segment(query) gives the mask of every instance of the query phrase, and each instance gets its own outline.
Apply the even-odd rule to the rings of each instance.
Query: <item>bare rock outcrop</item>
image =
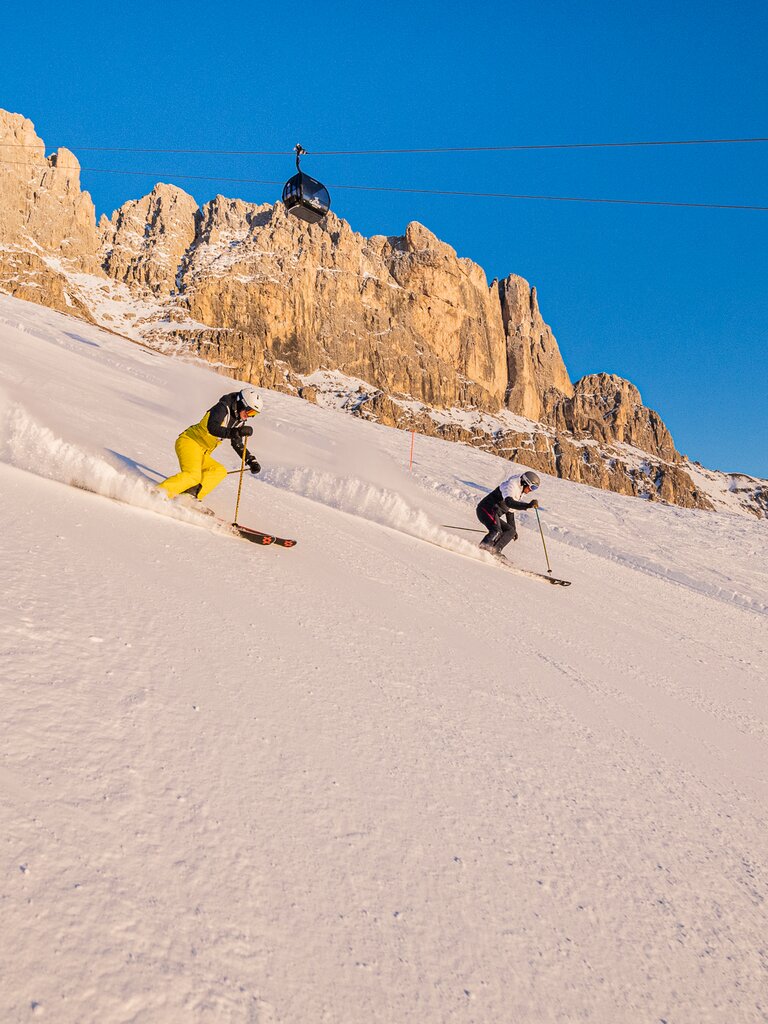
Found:
[[[627,444],[671,462],[681,461],[671,436],[658,413],[644,406],[638,389],[628,381],[614,375],[603,373],[583,377],[576,384],[570,397],[555,391],[546,392],[543,419],[560,431],[566,431],[578,438],[591,438],[601,442]]]
[[[200,216],[198,205],[192,197],[176,186],[158,183],[150,194],[139,200],[126,203],[108,219],[103,215],[100,222],[102,266],[108,275],[129,285],[136,285],[158,295],[167,295],[177,288],[177,278],[183,259],[195,240]]]
[[[80,189],[80,165],[74,155],[64,147],[46,159],[44,142],[37,136],[32,122],[20,115],[0,110],[0,150],[4,155],[0,167],[0,287],[10,294],[67,312],[91,318],[80,302],[73,298],[63,270],[100,273],[94,206],[89,195]]]
[[[48,253],[54,253],[84,270],[93,270],[98,266],[95,209],[89,195],[80,189],[80,165],[73,153],[63,148],[46,159],[44,143],[37,137],[32,122],[20,115],[0,111],[0,141],[4,155],[0,180],[0,243],[40,249]]]
[[[203,209],[200,231],[178,281],[192,318],[208,325],[226,325],[266,349],[271,359],[285,361],[300,375],[328,367],[370,381],[384,390],[436,405],[475,404],[488,409],[500,406],[506,390],[506,343],[498,300],[477,264],[462,259],[420,224],[409,224],[404,237],[368,239],[352,231],[347,223],[330,214],[324,225],[309,226],[289,216],[281,205],[257,206],[218,197]],[[239,363],[248,353],[234,348],[227,356]]]
[[[662,500],[685,507],[710,509],[714,507],[707,494],[699,488],[680,464],[680,456],[676,453],[672,462],[659,455],[637,449],[628,442],[597,442],[587,433],[573,434],[566,430],[541,429],[540,425],[532,423],[529,430],[486,430],[470,427],[457,420],[446,420],[425,409],[415,409],[407,403],[399,403],[381,391],[359,392],[349,395],[343,406],[353,414],[405,429],[469,445],[546,473],[630,496],[638,496],[651,500]],[[304,388],[301,395],[314,401],[318,398]]]
[[[27,118],[0,111],[0,142],[7,160],[0,165],[0,290],[91,320],[167,351],[198,355],[229,375],[316,399],[320,391],[309,379],[326,370],[357,382],[343,407],[357,415],[471,444],[546,472],[629,494],[639,494],[688,506],[710,507],[707,497],[695,484],[659,415],[644,407],[636,387],[618,377],[597,373],[572,384],[551,330],[541,317],[535,288],[515,274],[489,286],[484,271],[415,221],[399,236],[362,236],[332,213],[319,225],[308,225],[287,214],[281,203],[260,205],[219,196],[199,210],[194,199],[178,187],[159,183],[147,197],[126,203],[96,227],[93,202],[80,188],[80,163],[66,148],[46,158],[44,145]]]
[[[545,409],[544,394],[551,390],[568,397],[573,395],[573,387],[552,331],[544,321],[539,310],[536,292],[524,279],[516,275],[510,275],[498,284],[507,351],[507,388],[505,399],[507,407],[521,415],[533,420],[543,420]]]

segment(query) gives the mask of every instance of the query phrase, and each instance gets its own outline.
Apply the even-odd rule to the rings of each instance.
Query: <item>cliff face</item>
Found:
[[[302,376],[327,367],[374,382],[380,389],[438,406],[471,405],[490,410],[507,402],[535,417],[543,408],[543,390],[560,386],[568,395],[573,390],[555,341],[538,310],[534,291],[518,276],[489,287],[482,268],[458,255],[419,223],[411,223],[402,237],[362,237],[331,213],[322,226],[309,226],[286,214],[281,204],[258,206],[219,196],[200,211],[181,191],[160,185],[148,198],[124,206],[108,221],[102,219],[104,265],[109,274],[131,285],[141,284],[157,296],[174,289],[192,320],[212,327],[200,340],[206,349],[215,343],[217,360],[241,369],[253,364],[254,348],[263,349],[266,364],[281,362]],[[184,344],[195,344],[195,333],[178,332]]]
[[[80,191],[80,166],[73,153],[63,148],[46,159],[44,143],[36,136],[33,124],[23,116],[0,111],[0,140],[3,144],[4,159],[0,181],[0,240],[5,245],[26,245],[61,255],[85,270],[98,268],[95,211],[89,195]]]
[[[709,494],[691,476],[681,456],[671,447],[671,439],[657,414],[643,406],[638,392],[628,384],[635,401],[630,405],[619,398],[623,389],[612,390],[609,381],[627,386],[628,382],[608,375],[587,376],[576,383],[572,400],[552,390],[545,397],[558,420],[569,416],[573,430],[543,422],[536,423],[502,412],[492,416],[475,413],[450,416],[425,406],[414,408],[413,403],[401,402],[377,390],[358,387],[345,393],[337,386],[335,404],[363,417],[474,446],[547,473],[627,495],[664,500],[682,507],[712,509],[714,505]],[[745,511],[764,515],[765,488],[759,480],[741,504]],[[656,434],[663,440],[660,450],[638,447],[638,439]],[[328,404],[327,389],[303,388],[305,397]],[[612,418],[618,423],[626,416],[628,429],[617,429],[617,436],[612,436],[608,424]],[[602,403],[594,403],[593,394],[600,387],[607,392]],[[583,395],[589,396],[589,414],[579,412]],[[602,439],[597,441],[589,429],[593,423]]]
[[[204,208],[202,231],[180,278],[190,316],[207,324],[223,325],[257,338],[269,359],[285,361],[297,375],[328,367],[370,381],[386,391],[414,397],[430,404],[445,405],[473,403],[489,409],[502,403],[506,382],[505,342],[499,307],[479,267],[462,259],[419,224],[410,224],[403,238],[364,238],[331,214],[324,226],[308,226],[285,213],[283,207],[250,207],[219,198]],[[237,363],[247,353],[228,352]]]
[[[357,382],[350,410],[385,422],[474,444],[533,467],[598,486],[699,507],[712,507],[687,473],[660,416],[644,407],[637,389],[620,378],[599,374],[572,384],[552,333],[540,314],[535,288],[516,274],[489,285],[482,269],[413,221],[402,236],[365,238],[333,214],[311,226],[288,215],[281,204],[256,205],[219,196],[199,210],[193,198],[173,185],[158,184],[147,197],[127,203],[97,225],[91,198],[80,190],[78,161],[67,149],[45,158],[45,148],[28,119],[0,111],[0,142],[7,157],[0,173],[0,290],[75,314],[167,351],[199,355],[231,375],[322,401],[323,370]]]
[[[565,397],[573,396],[573,388],[552,332],[541,316],[535,290],[521,277],[511,275],[499,283],[498,289],[506,340],[507,362],[507,389],[505,397],[508,408],[532,420],[544,420],[547,410],[544,396],[552,390]]]
[[[71,295],[58,265],[62,260],[74,271],[100,273],[100,265],[94,207],[88,194],[80,191],[80,166],[73,153],[63,148],[46,159],[44,143],[37,137],[32,122],[22,116],[0,110],[0,140],[3,162],[0,166],[0,288],[13,295],[91,319],[87,309]]]
[[[590,438],[607,443],[616,442],[633,446],[644,451],[655,453],[661,458],[671,462],[680,461],[671,436],[657,413],[643,406],[639,391],[629,382],[614,375],[597,374],[586,376],[578,381],[570,396],[565,396],[553,390],[547,393],[543,418],[557,430],[569,432],[578,438]]]
[[[147,288],[159,297],[168,294],[176,288],[178,268],[184,256],[195,241],[200,214],[195,200],[176,186],[158,184],[149,195],[139,200],[126,203],[108,219],[103,215],[99,225],[101,266],[109,276],[130,285]]]

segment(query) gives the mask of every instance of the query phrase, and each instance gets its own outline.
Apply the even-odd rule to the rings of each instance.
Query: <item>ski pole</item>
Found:
[[[468,528],[446,524],[441,524],[441,528],[446,528],[450,529],[461,530],[467,532],[485,533],[487,531],[480,529]]]
[[[538,524],[544,549],[545,556],[547,564],[547,571],[551,576],[552,570],[549,561],[546,546],[538,510],[538,506],[535,509]]]
[[[240,477],[238,488],[235,512],[233,525],[237,525],[240,499],[242,487],[246,455],[247,439],[243,439],[243,448],[241,466],[239,471]]]

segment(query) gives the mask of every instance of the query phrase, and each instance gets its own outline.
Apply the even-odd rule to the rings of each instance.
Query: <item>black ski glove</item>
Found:
[[[246,460],[246,464],[250,472],[255,475],[259,473],[261,468],[259,463],[254,456],[249,455]]]
[[[534,508],[538,509],[539,505],[537,499],[533,499],[528,503],[528,507],[529,509]]]
[[[249,437],[253,435],[253,429],[250,425],[244,424],[236,424],[232,429],[232,435],[242,438]]]

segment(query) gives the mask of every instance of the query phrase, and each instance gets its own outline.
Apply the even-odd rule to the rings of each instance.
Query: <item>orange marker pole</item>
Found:
[[[410,454],[409,471],[412,471],[413,459],[414,446],[415,434],[415,430],[412,430],[412,436],[411,441]]]

